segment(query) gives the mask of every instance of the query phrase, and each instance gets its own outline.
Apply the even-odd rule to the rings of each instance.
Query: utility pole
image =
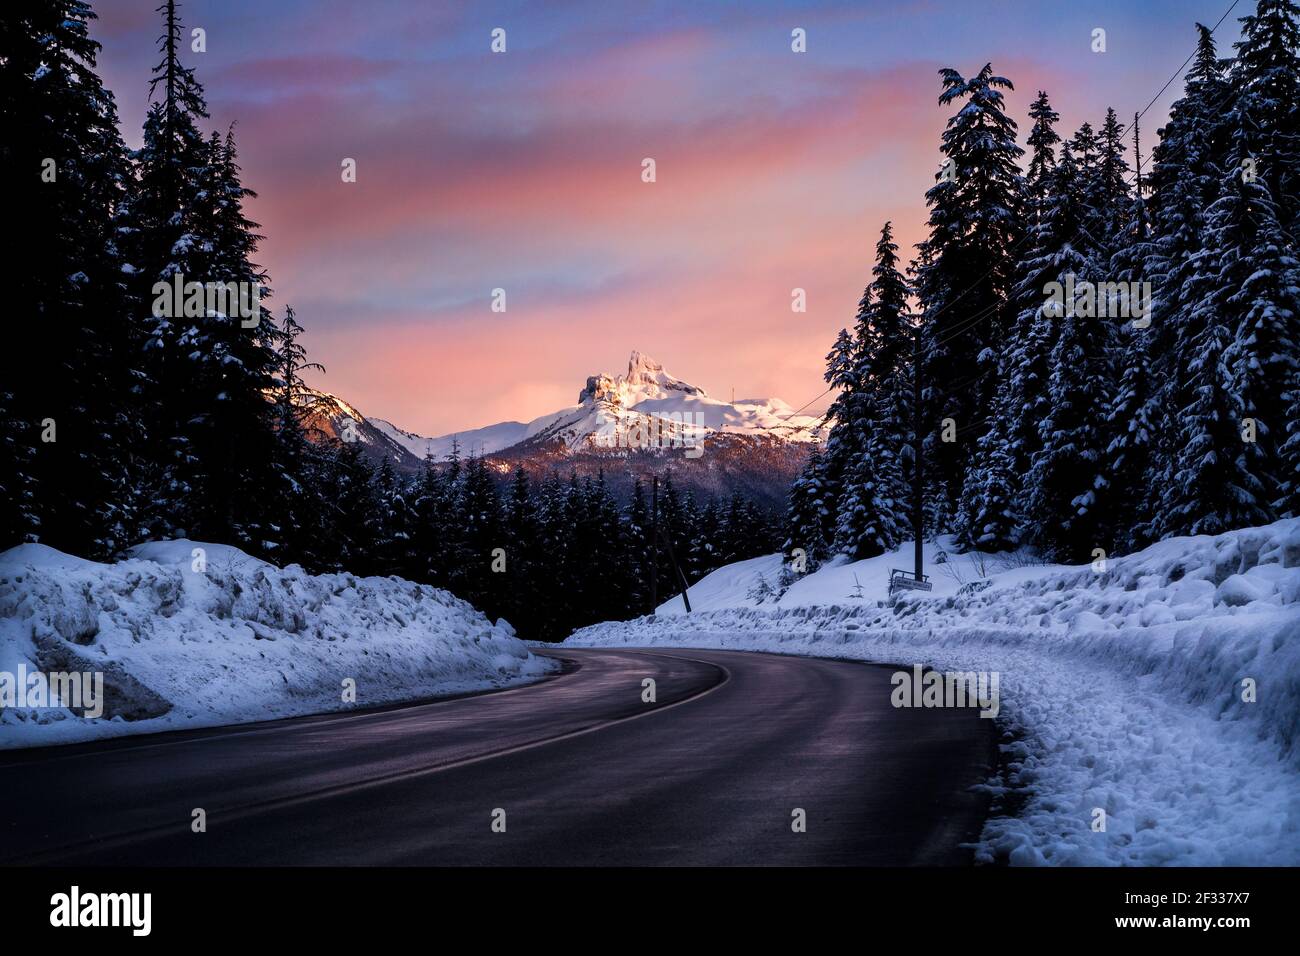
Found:
[[[1139,200],[1142,198],[1142,167],[1140,147],[1139,113],[1135,113],[1133,128],[1134,134],[1134,151],[1136,170],[1136,193]]]
[[[657,594],[657,540],[658,518],[658,477],[656,474],[653,478],[652,509],[651,515],[652,535],[652,556],[650,572],[650,585],[651,607],[652,612],[658,607]]]

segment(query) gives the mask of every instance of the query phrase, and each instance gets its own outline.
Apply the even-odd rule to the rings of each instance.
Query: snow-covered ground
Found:
[[[396,578],[360,578],[344,573],[313,576],[296,565],[281,569],[227,546],[179,540],[139,545],[128,560],[109,565],[82,560],[41,545],[23,545],[0,554],[0,676],[51,672],[102,673],[107,711],[97,720],[69,708],[8,706],[0,710],[0,748],[35,746],[126,734],[201,727],[368,706],[526,682],[547,673],[555,664],[532,654],[503,621],[493,625],[477,609],[441,590]],[[346,680],[355,681],[355,702],[345,700]]]
[[[911,547],[864,562],[837,561],[797,581],[779,599],[755,597],[778,584],[780,556],[762,557],[723,568],[691,587],[693,613],[686,616],[679,596],[651,617],[591,626],[568,639],[579,645],[669,645],[751,649],[999,673],[1006,773],[988,783],[999,799],[977,847],[979,859],[1024,864],[1245,865],[1300,864],[1300,519],[1216,536],[1171,539],[1135,554],[1079,567],[1035,565],[1025,556],[948,555],[936,564],[940,546],[926,546],[926,569],[935,582],[935,592],[886,603],[888,570],[911,567]],[[1106,831],[1093,832],[1096,808],[1106,811]]]

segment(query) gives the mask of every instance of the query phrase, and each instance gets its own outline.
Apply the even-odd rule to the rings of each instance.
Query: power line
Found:
[[[968,332],[995,311],[1002,303],[994,302],[964,319],[943,338],[926,344],[924,349],[926,353]],[[1197,53],[1194,49],[1135,118],[1135,124],[1145,115],[1183,72]],[[932,319],[953,306],[967,294],[977,288],[996,270],[996,266],[989,269],[967,288],[928,316],[919,315],[918,320]],[[1212,36],[1241,1],[1233,0],[1208,33]],[[833,390],[832,386],[782,420],[786,421]],[[1016,251],[1033,235],[1028,231],[1008,250],[1008,254]],[[1095,243],[1101,244],[1081,223],[1076,230],[1075,237],[1081,232]],[[1234,92],[1230,91],[1228,96],[1219,103],[1215,111],[1233,98]],[[1084,222],[1100,214],[1095,210],[1089,210]],[[1126,125],[1120,128],[1119,135],[1124,135],[1132,126]],[[811,430],[811,426],[796,426],[796,430],[806,429]],[[1172,154],[1162,157],[1166,163]],[[1135,170],[1134,181],[1140,175]],[[918,356],[914,349],[913,355],[914,361]]]
[[[834,386],[830,386],[820,394],[795,410],[787,416],[778,418],[784,422],[788,422],[796,415],[834,390]],[[820,421],[817,426],[807,425],[794,426],[794,431],[805,430],[812,431],[815,427],[818,428],[824,423],[824,417],[821,423]]]
[[[970,292],[979,286],[996,270],[996,266],[989,269],[967,288],[960,293],[956,297],[934,312],[927,318],[932,318],[941,314]],[[1146,113],[1178,76],[1195,55],[1195,49],[1162,88],[1148,104],[1146,108],[1138,114],[1138,120]],[[1210,35],[1214,33],[1241,0],[1234,0],[1216,23],[1214,28],[1210,30]],[[1008,253],[1016,251],[1031,237],[1032,233],[1027,233],[1009,249]],[[1219,104],[1220,108],[1231,99],[1231,94]],[[1094,209],[1088,213],[1088,218],[1098,215]],[[1120,129],[1120,135],[1127,131],[1127,127]],[[1095,238],[1085,231],[1089,238],[1096,242]],[[1081,224],[1079,230],[1084,229]]]
[[[1195,55],[1195,49],[1185,60],[1160,90],[1135,118],[1135,123],[1143,117],[1146,113],[1182,73],[1185,68]],[[1241,0],[1233,0],[1233,2],[1210,30],[1210,36],[1214,33]],[[1120,129],[1121,135],[1131,127],[1127,126]]]
[[[820,394],[804,404],[793,412],[781,419],[783,421],[788,421],[796,415],[833,390],[835,386],[830,386]]]
[[[1198,51],[1194,50],[1165,84],[1160,91],[1135,118],[1135,125],[1182,72]],[[1084,223],[1098,215],[1098,210],[1088,210],[1087,214],[1077,228],[1075,237],[1081,232],[1095,243],[1101,244],[1099,240],[1084,228]],[[1227,95],[1209,111],[1215,114],[1235,97],[1237,92],[1229,87]],[[1209,32],[1211,37],[1231,12],[1241,0],[1234,0]],[[1140,174],[1135,168],[1133,181],[1127,181],[1125,185],[1133,185],[1138,182]],[[1120,128],[1118,135],[1122,136],[1133,127],[1129,125]],[[1161,159],[1167,163],[1176,153],[1176,149]],[[1135,167],[1139,158],[1135,156]],[[1153,162],[1152,166],[1153,172],[1155,167]]]

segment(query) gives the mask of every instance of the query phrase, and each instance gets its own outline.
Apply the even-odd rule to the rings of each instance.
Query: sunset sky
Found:
[[[987,61],[1017,85],[1008,106],[1024,132],[1026,108],[1038,88],[1050,92],[1065,135],[1112,104],[1126,121],[1149,102],[1194,48],[1194,21],[1215,24],[1229,0],[1067,0],[768,3],[649,2],[413,3],[408,0],[190,0],[180,9],[185,28],[204,27],[208,52],[184,56],[205,86],[214,129],[236,121],[245,183],[261,195],[248,209],[267,237],[259,258],[271,273],[275,310],[292,303],[307,331],[304,344],[329,373],[311,380],[373,415],[429,436],[540,414],[574,403],[588,374],[621,371],[634,347],[717,396],[778,396],[798,407],[823,391],[822,365],[836,330],[852,321],[882,222],[892,219],[905,256],[921,237],[946,111],[937,105],[940,66],[971,75]],[[128,143],[137,147],[160,26],[155,0],[100,0],[93,35],[104,44],[99,71],[116,95]],[[1178,80],[1143,119],[1144,153],[1182,85]],[[1242,3],[1216,35],[1225,56],[1251,3]],[[790,312],[793,287],[807,289],[808,313]],[[490,31],[507,31],[508,53],[489,52]],[[357,159],[358,182],[341,183],[342,158]],[[805,28],[809,52],[791,53],[790,33]],[[644,157],[657,160],[657,183],[640,181]],[[1092,30],[1107,30],[1107,53],[1091,52]],[[489,310],[495,287],[506,289],[508,312]]]

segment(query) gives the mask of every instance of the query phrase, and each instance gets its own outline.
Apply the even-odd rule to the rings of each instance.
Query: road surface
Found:
[[[988,777],[995,752],[993,724],[972,710],[892,708],[888,668],[845,661],[691,649],[582,649],[561,647],[545,652],[567,662],[564,674],[527,687],[424,704],[0,755],[0,864],[221,865],[377,864],[400,865],[883,865],[968,863],[971,855],[959,845],[978,834],[988,800],[970,788]],[[643,679],[656,681],[657,702],[642,702]],[[192,832],[193,811],[205,811],[207,832]],[[792,828],[797,808],[807,817],[804,833]]]

